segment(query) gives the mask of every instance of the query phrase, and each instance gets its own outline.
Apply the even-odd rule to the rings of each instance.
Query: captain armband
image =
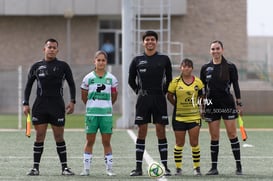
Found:
[[[111,87],[111,93],[117,93],[117,87]]]

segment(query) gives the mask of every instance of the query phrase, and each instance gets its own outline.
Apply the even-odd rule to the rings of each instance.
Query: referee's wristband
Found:
[[[242,107],[243,106],[242,102],[236,102],[236,105]]]

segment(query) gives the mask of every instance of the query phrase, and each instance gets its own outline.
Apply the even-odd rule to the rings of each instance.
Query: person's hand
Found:
[[[201,106],[200,111],[200,113],[201,119],[205,119],[205,110],[204,106]]]
[[[242,116],[243,112],[243,105],[241,100],[239,99],[237,99],[236,102],[236,108],[239,115]]]
[[[204,120],[205,118],[205,112],[201,112],[200,115],[201,115],[201,119]]]
[[[70,102],[68,106],[66,108],[66,113],[68,114],[72,114],[74,111],[74,103]]]
[[[29,105],[24,105],[23,108],[24,115],[26,116],[30,113],[30,109]]]
[[[237,106],[236,108],[238,113],[241,117],[243,114],[243,107],[238,105],[237,105]]]

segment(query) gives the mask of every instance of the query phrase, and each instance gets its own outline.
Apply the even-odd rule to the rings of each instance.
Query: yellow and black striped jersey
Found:
[[[200,79],[194,76],[193,75],[193,80],[191,84],[186,84],[180,76],[174,78],[169,85],[168,90],[169,93],[174,94],[176,99],[176,103],[174,108],[175,110],[175,120],[179,121],[188,122],[193,122],[196,120],[201,119],[199,108],[201,101],[199,100],[199,96],[205,91],[202,91],[204,87],[204,85]]]

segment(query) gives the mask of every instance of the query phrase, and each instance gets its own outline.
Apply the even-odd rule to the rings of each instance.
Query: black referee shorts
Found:
[[[33,125],[44,124],[48,123],[57,126],[64,126],[65,124],[65,105],[63,99],[61,98],[52,97],[48,98],[44,98],[37,97],[33,105],[32,112],[32,121]]]
[[[165,125],[167,125],[169,124],[168,120],[167,109],[167,105],[165,95],[161,94],[163,95],[144,95],[146,96],[139,95],[137,101],[136,105],[136,109],[135,124],[140,125],[138,124],[155,123],[153,124],[157,123]],[[153,119],[150,118],[154,117],[153,118]]]
[[[232,120],[237,118],[238,116],[238,112],[237,112],[234,99],[232,95],[228,95],[230,96],[225,96],[221,98],[208,98],[209,105],[206,105],[205,108],[205,112],[204,116],[206,121],[208,122],[211,121],[220,120],[221,118],[225,120]]]

